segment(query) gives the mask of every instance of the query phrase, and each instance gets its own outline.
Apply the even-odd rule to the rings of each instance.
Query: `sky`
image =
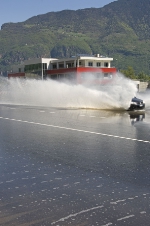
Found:
[[[75,10],[80,9],[95,7],[95,8],[99,8],[103,7],[103,6],[115,1],[116,0],[0,0],[0,29],[2,24],[10,22],[21,22],[26,20],[34,16],[54,11],[55,12],[67,9]]]

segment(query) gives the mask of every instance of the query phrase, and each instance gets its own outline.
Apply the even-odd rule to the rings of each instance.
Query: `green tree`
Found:
[[[121,70],[121,74],[122,73],[127,77],[131,79],[136,79],[136,77],[134,69],[130,66],[125,70]]]
[[[144,72],[140,72],[137,76],[137,79],[141,81],[150,81],[150,76],[146,75]]]

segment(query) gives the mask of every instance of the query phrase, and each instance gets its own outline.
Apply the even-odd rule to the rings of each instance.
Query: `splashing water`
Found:
[[[147,91],[143,93],[139,93],[138,96],[141,100],[142,98],[146,104],[146,110],[148,110],[149,112],[150,108],[150,91],[148,88]]]
[[[136,86],[133,81],[126,78],[122,75],[118,74],[113,81],[113,83],[106,86],[102,86],[97,89],[92,87],[87,87],[83,85],[78,85],[61,82],[50,80],[37,80],[25,79],[27,80],[19,79],[12,79],[0,78],[0,103],[3,104],[31,105],[34,106],[58,107],[81,108],[106,109],[124,109],[128,108],[131,100],[136,94],[137,90]]]

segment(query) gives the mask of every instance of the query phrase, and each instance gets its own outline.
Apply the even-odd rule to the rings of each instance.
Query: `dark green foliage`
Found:
[[[113,64],[119,69],[125,70],[128,66],[132,66],[135,70],[136,75],[143,71],[143,73],[149,74],[150,64],[150,0],[119,0],[111,3],[102,8],[96,8],[84,9],[75,11],[71,10],[65,10],[58,12],[52,12],[42,15],[35,16],[23,22],[17,23],[9,23],[3,24],[0,33],[0,70],[9,70],[12,64],[17,64],[26,59],[40,57],[53,57],[57,58],[62,57],[68,57],[81,53],[93,54],[97,53],[115,58]]]
[[[131,79],[143,81],[146,82],[144,81],[149,82],[150,82],[150,76],[145,74],[144,72],[139,72],[141,73],[136,74],[134,70],[130,65],[126,70],[121,70],[120,72],[122,73],[127,77]]]
[[[127,77],[131,79],[136,79],[136,77],[134,69],[130,66],[125,70],[120,71]]]

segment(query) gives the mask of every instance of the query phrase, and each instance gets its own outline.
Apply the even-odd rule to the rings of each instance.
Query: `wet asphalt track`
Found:
[[[150,226],[150,111],[143,112],[139,114],[131,114],[128,112],[120,112],[74,109],[67,109],[36,107],[30,107],[10,105],[0,105],[0,225],[3,226],[48,226],[52,225],[57,226],[107,226],[111,225],[124,226]]]

